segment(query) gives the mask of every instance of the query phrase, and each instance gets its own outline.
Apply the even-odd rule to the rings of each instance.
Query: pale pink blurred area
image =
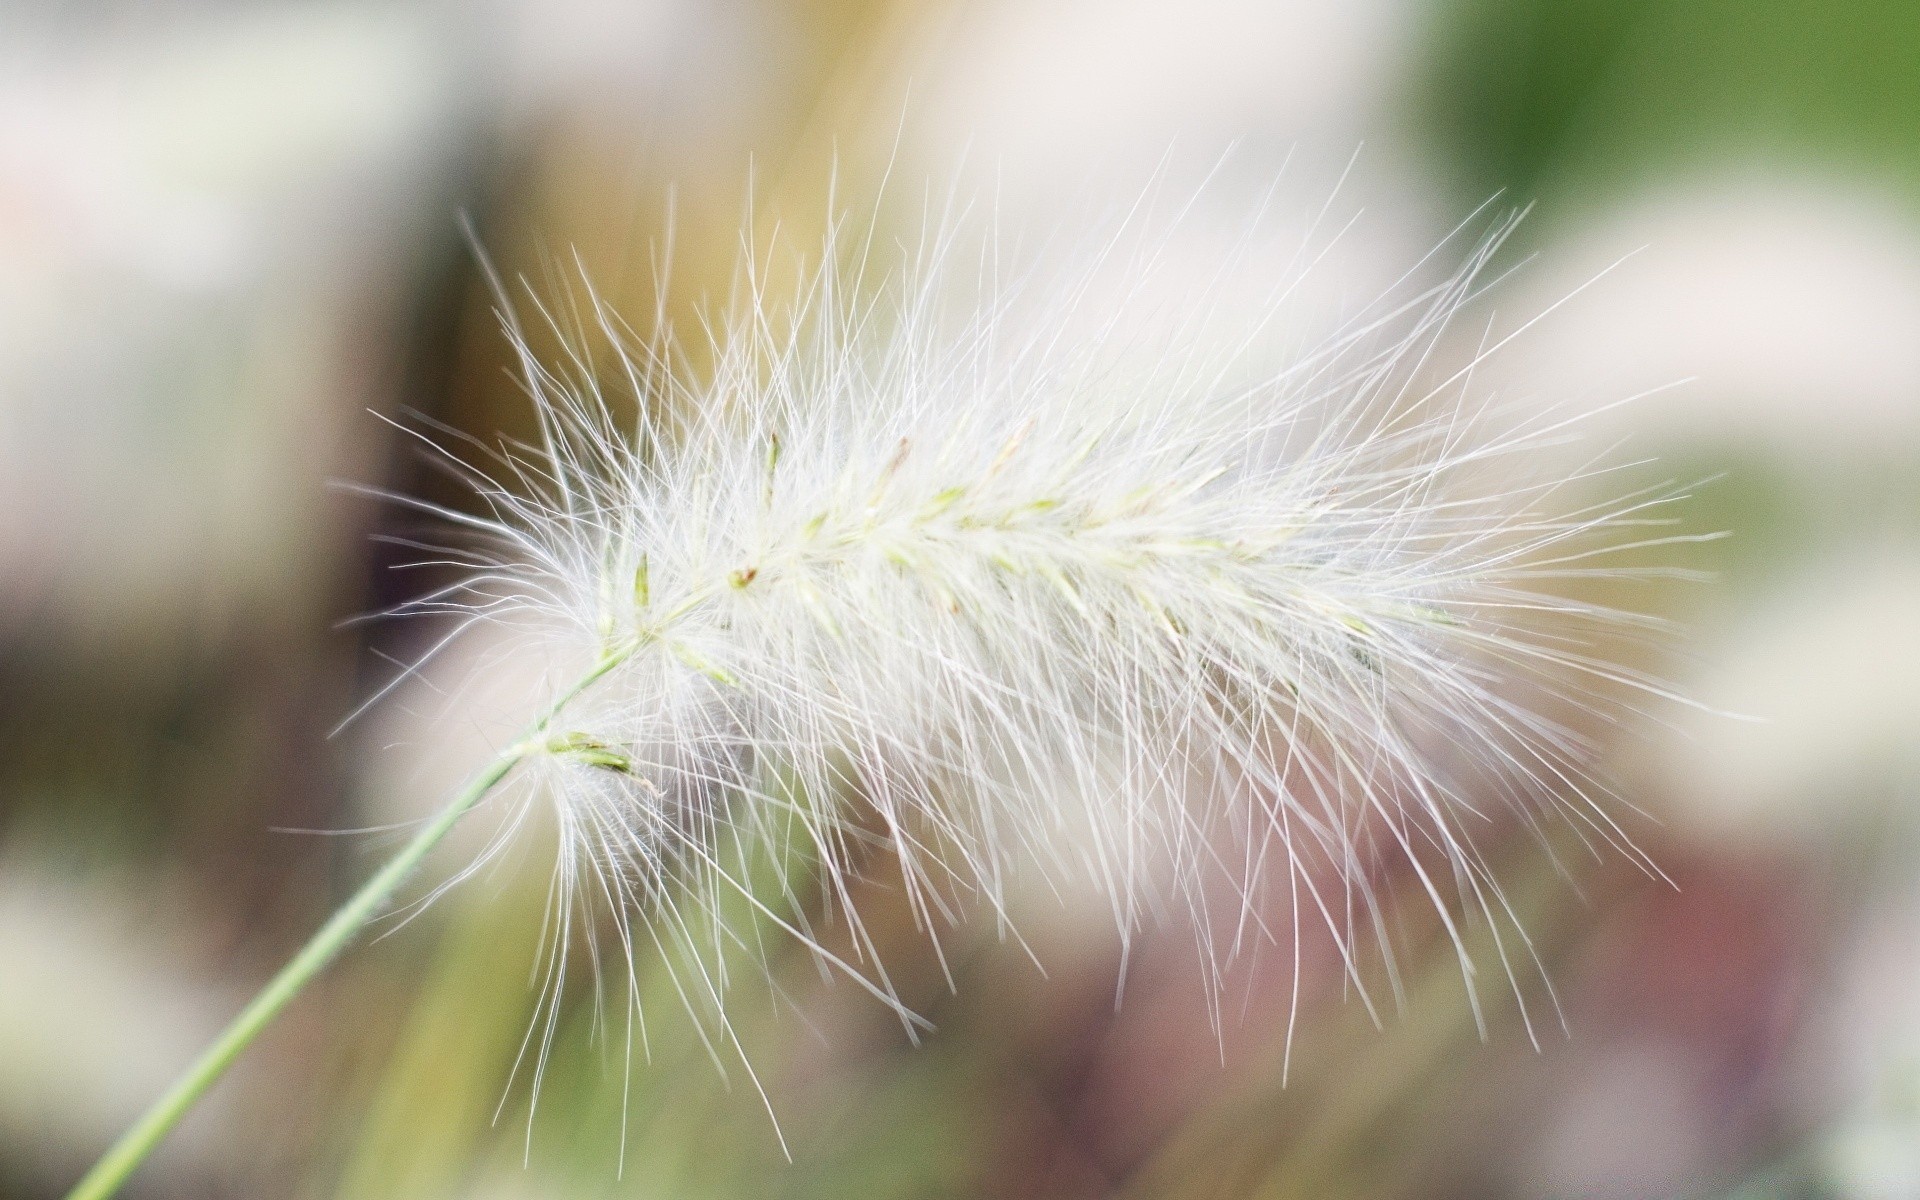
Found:
[[[1840,930],[1835,940],[1835,984],[1831,1000],[1814,1014],[1800,1065],[1806,1084],[1801,1101],[1823,1129],[1810,1150],[1848,1195],[1867,1200],[1892,1200],[1920,1193],[1920,1108],[1915,1095],[1920,1079],[1920,978],[1916,978],[1916,947],[1920,947],[1920,898],[1909,876],[1892,882],[1891,892],[1852,928]],[[1920,789],[1909,783],[1900,801],[1909,807],[1920,799]],[[1911,862],[1913,834],[1906,830],[1903,858]]]
[[[0,74],[0,393],[0,546],[5,546],[9,620],[36,619],[85,631],[221,620],[235,605],[271,603],[318,582],[325,556],[302,551],[332,537],[318,490],[329,475],[364,459],[371,445],[363,408],[389,408],[401,361],[406,279],[391,268],[414,261],[448,215],[432,208],[471,130],[430,25],[407,11],[287,7],[146,12],[85,38],[53,21],[10,37]]]
[[[1394,103],[1415,46],[1415,8],[1402,0],[1367,0],[1341,5],[1289,2],[1258,4],[1213,0],[1175,7],[1144,0],[1067,0],[1030,4],[996,1],[953,7],[927,39],[923,60],[895,71],[910,76],[915,140],[943,157],[964,146],[1016,195],[1053,192],[1091,167],[1113,179],[1140,178],[1169,156],[1217,154],[1223,145],[1242,144],[1249,161],[1237,167],[1245,175],[1271,175],[1275,163],[1303,159],[1315,185],[1369,140],[1391,141]],[[1385,144],[1376,151],[1383,161],[1393,153]]]
[[[911,192],[920,176],[947,181],[970,212],[987,212],[1007,240],[1052,247],[1059,258],[1077,244],[1071,232],[1126,214],[1155,214],[1172,232],[1151,250],[1169,295],[1192,296],[1196,313],[1217,309],[1225,327],[1264,296],[1223,293],[1215,274],[1223,256],[1266,264],[1265,279],[1289,279],[1290,305],[1268,339],[1275,351],[1314,342],[1394,287],[1458,219],[1400,139],[1394,112],[1417,41],[1417,9],[1401,0],[1371,0],[1341,5],[1213,0],[1177,7],[1145,0],[990,3],[941,5],[910,35],[886,73],[900,113],[890,130],[902,189]],[[1092,319],[1121,292],[1095,286],[1085,299]],[[1466,245],[1432,263],[1425,282],[1451,268]],[[1257,268],[1235,274],[1249,286],[1264,277]],[[1261,237],[1248,238],[1252,214],[1261,214]],[[1114,254],[1116,276],[1130,259]]]
[[[482,17],[477,36],[487,41],[497,75],[485,82],[503,94],[510,121],[537,121],[564,115],[627,126],[631,133],[655,135],[629,148],[636,167],[665,144],[682,154],[706,156],[722,145],[738,144],[742,131],[760,123],[804,62],[805,30],[796,14],[742,0],[557,0],[553,3],[492,0],[474,7]]]
[[[1622,764],[1622,772],[1668,802],[1662,810],[1683,834],[1709,843],[1816,853],[1869,836],[1906,805],[1920,775],[1920,607],[1920,544],[1864,543],[1826,554],[1748,613],[1728,621],[1697,645],[1699,663],[1686,682],[1695,707],[1672,713],[1666,728],[1636,750],[1639,760]]]
[[[1905,463],[1920,449],[1920,218],[1881,181],[1815,172],[1789,175],[1759,163],[1693,180],[1681,179],[1605,207],[1592,206],[1548,231],[1536,262],[1517,282],[1502,305],[1517,314],[1533,314],[1564,300],[1566,308],[1523,338],[1488,371],[1491,379],[1529,395],[1576,396],[1591,407],[1658,390],[1607,415],[1604,425],[1648,448],[1676,443],[1746,450],[1812,468],[1858,460]]]

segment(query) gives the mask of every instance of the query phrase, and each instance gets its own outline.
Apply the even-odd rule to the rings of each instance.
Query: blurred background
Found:
[[[1147,938],[1114,1010],[1118,947],[1064,915],[1025,927],[1047,974],[984,928],[949,938],[955,992],[879,884],[868,908],[903,997],[938,1026],[918,1047],[858,988],[824,984],[805,955],[767,954],[784,1005],[744,991],[734,1020],[793,1158],[736,1060],[716,1065],[668,992],[651,997],[648,1061],[624,1085],[618,1040],[595,1036],[590,987],[570,989],[537,1109],[513,1064],[536,1003],[529,981],[546,880],[538,856],[464,887],[403,931],[355,951],[295,1006],[138,1177],[128,1196],[408,1198],[727,1197],[1920,1197],[1920,10],[1905,0],[589,0],[83,4],[15,0],[0,7],[0,1197],[57,1196],[393,845],[393,836],[285,833],[396,824],[437,806],[471,747],[412,729],[404,702],[328,737],[424,632],[340,626],[415,586],[373,535],[406,530],[404,516],[327,486],[342,479],[463,503],[379,415],[410,408],[484,437],[528,428],[462,216],[506,272],[541,280],[575,257],[637,325],[726,289],[751,189],[756,227],[818,228],[836,155],[843,199],[866,206],[879,179],[974,181],[1010,226],[1038,226],[1234,147],[1214,186],[1230,198],[1278,185],[1275,212],[1360,214],[1315,276],[1328,312],[1373,297],[1487,198],[1533,210],[1508,248],[1500,312],[1533,315],[1602,276],[1496,360],[1484,386],[1521,400],[1596,406],[1683,378],[1691,382],[1595,418],[1598,440],[1696,487],[1682,523],[1734,535],[1682,556],[1712,577],[1626,598],[1677,623],[1675,644],[1640,663],[1736,721],[1676,705],[1601,736],[1639,842],[1672,883],[1603,857],[1554,873],[1530,844],[1493,850],[1559,999],[1525,983],[1539,1045],[1495,985],[1481,1036],[1451,953],[1405,930],[1406,1006],[1375,1028],[1329,972],[1312,978],[1283,1088],[1286,973],[1252,969],[1215,1031],[1191,948]],[[672,210],[674,293],[656,298],[651,262]]]

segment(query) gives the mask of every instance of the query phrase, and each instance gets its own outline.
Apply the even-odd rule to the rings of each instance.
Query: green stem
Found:
[[[500,753],[390,861],[355,892],[280,970],[188,1069],[94,1165],[69,1193],[66,1200],[108,1200],[247,1047],[324,967],[352,941],[366,922],[383,907],[401,883],[462,818],[523,760],[543,747],[541,735],[569,703],[631,654],[631,648],[608,653],[595,668],[555,700],[532,726],[528,735]]]

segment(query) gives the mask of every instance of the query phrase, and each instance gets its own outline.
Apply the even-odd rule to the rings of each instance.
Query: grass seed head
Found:
[[[1590,507],[1573,500],[1592,473],[1542,449],[1568,437],[1569,419],[1508,414],[1474,394],[1473,366],[1495,346],[1463,323],[1503,222],[1446,278],[1406,282],[1303,346],[1289,276],[1230,293],[1211,286],[1251,267],[1228,254],[1199,289],[1175,281],[1160,256],[1168,224],[1136,211],[1066,264],[1010,264],[993,236],[969,240],[964,219],[936,221],[902,247],[837,223],[793,292],[772,296],[761,255],[747,254],[733,301],[710,316],[692,352],[665,327],[639,337],[581,281],[563,306],[533,304],[568,352],[542,364],[511,317],[540,440],[462,456],[488,515],[464,518],[470,576],[407,607],[502,629],[510,646],[605,672],[570,704],[545,745],[544,787],[562,836],[558,891],[612,913],[629,951],[711,926],[720,947],[739,902],[889,996],[884,967],[866,960],[857,880],[884,855],[932,937],[964,908],[1005,915],[1014,883],[1037,878],[1096,891],[1124,941],[1170,913],[1189,915],[1212,977],[1259,944],[1325,931],[1366,993],[1357,946],[1387,947],[1382,872],[1393,872],[1434,905],[1458,946],[1460,913],[1512,926],[1475,831],[1562,814],[1589,840],[1627,846],[1592,775],[1580,713],[1615,714],[1622,691],[1651,687],[1596,649],[1633,620],[1556,592],[1560,581],[1600,572],[1658,496]],[[689,1001],[719,1007],[726,971],[703,966]],[[852,931],[840,956],[815,935],[823,908]],[[770,852],[772,886],[749,863]]]

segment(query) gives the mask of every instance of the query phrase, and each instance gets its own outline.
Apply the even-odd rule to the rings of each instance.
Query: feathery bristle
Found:
[[[504,627],[516,647],[602,673],[555,725],[542,782],[562,830],[559,895],[581,894],[612,912],[628,942],[670,939],[721,914],[732,891],[825,956],[797,901],[782,909],[747,877],[743,845],[770,849],[783,892],[839,914],[865,957],[852,881],[876,854],[890,855],[929,937],[967,907],[1004,917],[1010,882],[1037,875],[1098,890],[1123,941],[1166,913],[1187,911],[1212,974],[1260,941],[1297,940],[1307,922],[1331,934],[1365,998],[1355,945],[1384,939],[1378,864],[1396,857],[1454,931],[1463,911],[1514,928],[1470,830],[1505,811],[1530,824],[1558,812],[1590,839],[1636,853],[1615,824],[1571,712],[1616,712],[1620,693],[1656,687],[1595,655],[1601,631],[1634,620],[1553,593],[1554,581],[1594,572],[1663,496],[1566,509],[1570,470],[1540,469],[1572,420],[1510,417],[1472,395],[1472,367],[1495,348],[1452,333],[1509,221],[1498,223],[1449,278],[1383,295],[1311,349],[1274,364],[1297,277],[1263,280],[1259,304],[1231,306],[1212,287],[1245,265],[1225,260],[1200,289],[1172,283],[1155,252],[1167,228],[1137,214],[1060,273],[1010,276],[992,238],[967,241],[961,220],[939,221],[888,270],[871,238],[837,224],[796,296],[776,300],[749,252],[736,298],[688,355],[667,328],[639,338],[582,282],[571,305],[538,310],[572,351],[556,366],[538,363],[509,318],[543,437],[465,466],[492,515],[458,520],[479,535],[471,576],[404,609]],[[834,960],[887,998],[884,967]],[[705,972],[690,1001],[719,1008],[724,980]],[[1278,888],[1293,927],[1276,929],[1262,913]]]

